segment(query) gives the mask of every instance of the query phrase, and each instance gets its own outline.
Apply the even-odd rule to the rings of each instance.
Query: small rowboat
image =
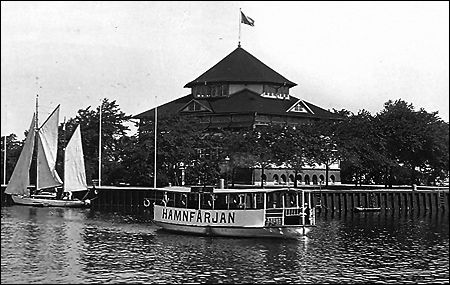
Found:
[[[381,208],[379,207],[356,207],[353,209],[357,212],[370,211],[374,212],[375,211],[381,211]]]

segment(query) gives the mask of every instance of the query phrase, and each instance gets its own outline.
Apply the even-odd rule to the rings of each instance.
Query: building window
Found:
[[[278,184],[279,178],[277,174],[276,173],[273,177],[273,182],[276,184]]]
[[[318,184],[318,180],[317,175],[314,174],[312,180],[313,184],[316,185]]]
[[[279,88],[279,87],[271,85],[269,85],[265,84],[263,88],[263,92],[268,94],[272,93],[276,94]]]
[[[322,175],[319,176],[320,184],[324,184],[325,180],[324,182],[324,176]]]
[[[330,178],[332,184],[336,183],[335,182],[335,176],[333,175],[331,175]]]
[[[196,148],[197,157],[200,159],[217,161],[218,160],[223,156],[223,149],[220,147],[212,147],[210,148]]]
[[[305,181],[305,185],[309,185],[310,183],[310,179],[309,175],[305,175],[304,179]]]
[[[229,95],[229,88],[228,84],[224,84],[222,85],[201,85],[192,87],[192,93],[196,99],[197,98],[216,97],[225,96]]]
[[[195,101],[193,101],[187,108],[187,110],[185,109],[186,111],[191,112],[193,112],[205,110],[205,109],[202,105]]]
[[[289,183],[293,183],[294,181],[294,175],[290,174],[292,175],[289,175]]]
[[[297,104],[294,108],[294,110],[292,111],[297,112],[306,112],[305,108],[300,104]]]
[[[285,174],[282,174],[280,180],[281,178],[281,184],[286,184],[286,179],[287,179]]]
[[[302,182],[302,176],[301,175],[297,175],[297,180],[298,184],[301,184]]]
[[[222,86],[222,96],[228,96],[229,94],[229,85],[227,84],[223,85]]]
[[[200,148],[196,148],[196,150],[198,158],[202,159],[206,158],[205,157],[204,149]]]

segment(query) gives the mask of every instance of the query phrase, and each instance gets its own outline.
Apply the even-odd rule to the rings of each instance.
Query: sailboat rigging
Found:
[[[14,202],[21,205],[42,206],[77,207],[84,207],[90,205],[90,199],[72,199],[72,192],[81,191],[85,191],[89,192],[87,185],[82,146],[81,141],[81,132],[80,125],[77,126],[73,134],[66,147],[64,157],[64,184],[56,170],[56,163],[58,142],[59,104],[45,121],[39,129],[38,126],[38,105],[36,102],[36,112],[33,116],[31,124],[22,150],[10,180],[5,191],[6,194],[10,194]],[[35,143],[37,143],[37,153],[36,174],[35,193],[31,194],[29,188],[30,176],[29,174]],[[59,197],[57,189],[61,187],[65,197]]]

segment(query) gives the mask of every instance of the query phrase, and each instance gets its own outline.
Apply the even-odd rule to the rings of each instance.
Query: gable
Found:
[[[207,112],[212,112],[212,111],[209,107],[204,104],[203,104],[197,100],[193,99],[187,104],[181,108],[179,112],[182,113],[188,113]]]
[[[298,100],[295,104],[290,107],[286,112],[301,113],[305,114],[309,114],[313,115],[314,113],[309,107],[303,100]]]

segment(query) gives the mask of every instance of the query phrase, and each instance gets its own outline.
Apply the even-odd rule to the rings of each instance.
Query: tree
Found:
[[[410,173],[409,184],[417,184],[419,180],[417,176],[418,169],[422,169],[434,167],[433,172],[437,173],[441,171],[448,173],[448,123],[446,124],[437,117],[437,112],[433,113],[429,113],[422,109],[415,111],[414,106],[400,99],[394,102],[391,100],[385,103],[384,108],[377,116],[380,126],[382,126],[383,135],[386,140],[386,149],[391,158],[396,161],[396,165],[408,167]],[[438,157],[431,157],[438,154]]]
[[[115,183],[117,173],[122,171],[122,164],[124,157],[123,151],[126,140],[122,140],[130,129],[124,124],[130,122],[130,117],[121,111],[115,100],[111,102],[105,97],[101,104],[102,123],[101,128],[101,142],[102,184],[110,185]],[[85,161],[87,181],[89,181],[98,176],[99,144],[100,120],[100,106],[93,111],[90,106],[85,109],[80,109],[77,116],[68,120],[66,124],[66,128],[65,132],[60,132],[60,141],[68,141],[78,124],[81,126],[82,140]],[[63,149],[66,145],[60,144],[60,161],[59,166],[62,166]],[[61,169],[59,173],[63,173]]]
[[[312,143],[311,145],[312,138],[309,127],[300,125],[293,127],[283,126],[279,126],[273,129],[275,132],[276,142],[274,145],[273,150],[277,165],[288,167],[294,170],[294,187],[297,187],[297,175],[302,172],[304,167],[309,164],[310,165],[314,163],[312,155]]]
[[[6,137],[6,176],[4,176],[4,172],[5,168],[4,166],[5,148],[5,135],[1,139],[1,154],[2,152],[1,159],[1,178],[6,177],[6,181],[3,183],[7,184],[11,176],[23,146],[24,141],[20,142],[17,140],[17,136],[13,133]]]
[[[277,161],[274,155],[274,147],[277,139],[275,130],[273,126],[266,126],[256,129],[248,130],[244,129],[237,132],[232,132],[228,133],[227,146],[227,150],[230,155],[232,168],[234,173],[236,167],[253,167],[251,168],[260,167],[261,169],[261,175],[260,179],[261,183],[261,187],[264,187],[264,171],[267,166],[277,163]]]
[[[328,186],[328,177],[329,167],[333,164],[338,163],[341,158],[343,153],[341,139],[342,135],[339,131],[338,125],[339,127],[340,122],[327,120],[323,120],[317,122],[312,125],[306,125],[305,128],[309,135],[309,150],[307,154],[310,160],[320,165],[321,164],[325,165],[326,169],[325,181],[325,185]]]
[[[192,166],[197,165],[195,162],[197,152],[194,150],[199,147],[199,142],[202,141],[202,135],[201,128],[195,125],[190,117],[171,116],[159,113],[157,125],[157,178],[162,178],[157,184],[164,185],[171,183],[175,185],[180,184],[177,173],[181,163]],[[136,176],[133,180],[141,180],[146,185],[151,185],[152,181],[147,178],[153,177],[154,169],[155,142],[154,139],[154,121],[149,119],[145,124],[141,124],[139,131],[139,135],[136,139],[137,144],[134,149],[135,155],[129,155],[132,160],[131,167]],[[198,174],[190,168],[188,172],[186,179],[192,183],[191,174],[194,175]],[[135,169],[138,164],[140,168],[146,170],[143,172],[139,169]],[[144,168],[142,164],[147,164]]]
[[[345,181],[346,174],[356,185],[364,183],[382,183],[382,175],[386,166],[390,164],[390,161],[384,150],[385,148],[385,140],[380,135],[379,127],[375,123],[374,118],[369,112],[363,109],[358,112],[358,114],[349,113],[348,117],[339,126],[339,142],[342,153],[343,162],[341,170],[341,179]]]

